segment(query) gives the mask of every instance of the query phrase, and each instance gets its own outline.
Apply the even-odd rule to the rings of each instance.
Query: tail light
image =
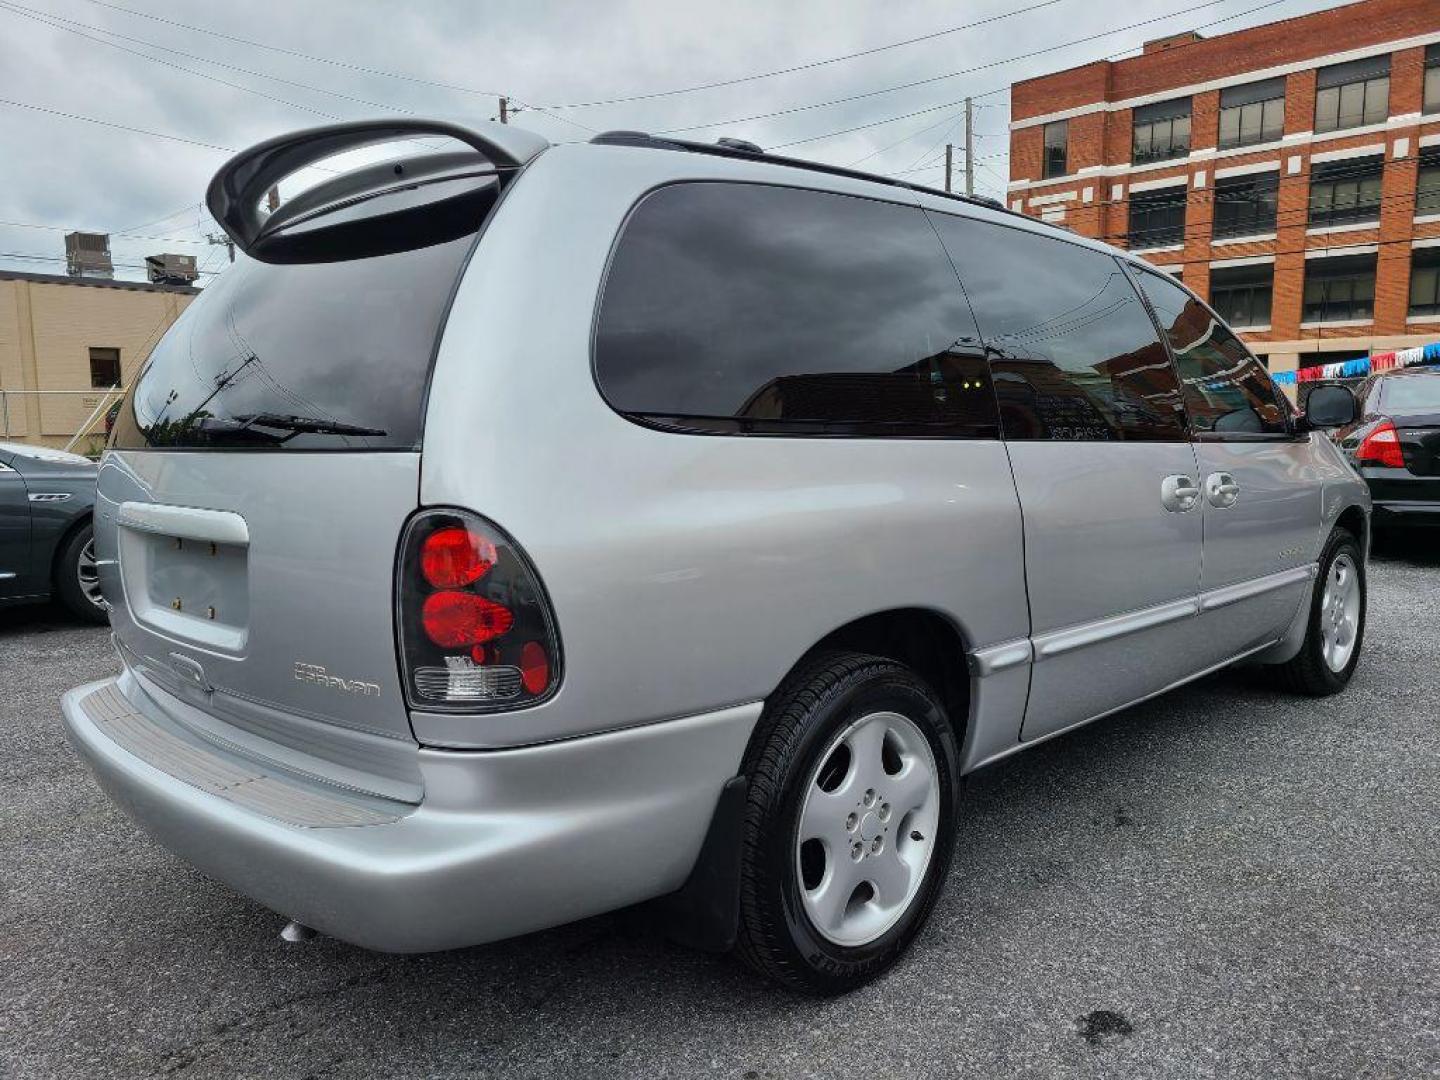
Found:
[[[561,669],[558,637],[550,604],[531,565],[512,540],[491,523],[459,510],[424,511],[411,520],[401,541],[396,598],[403,675],[409,704],[418,709],[471,712],[497,711],[531,706],[551,696],[558,685]]]
[[[1374,430],[1364,438],[1356,454],[1357,465],[1375,465],[1396,468],[1404,468],[1405,464],[1397,430],[1389,420],[1383,422]]]

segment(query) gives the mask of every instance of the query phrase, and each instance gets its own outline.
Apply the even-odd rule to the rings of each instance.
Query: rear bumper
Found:
[[[1440,501],[1428,500],[1390,500],[1374,502],[1372,520],[1375,527],[1383,529],[1387,528],[1440,527]]]
[[[357,797],[295,777],[266,776],[254,783],[233,776],[245,762],[218,746],[187,744],[175,754],[164,749],[175,728],[128,675],[76,688],[61,699],[68,736],[110,797],[167,849],[271,909],[336,938],[386,952],[423,952],[483,943],[552,926],[666,894],[681,886],[697,857],[722,785],[735,774],[760,707],[758,703],[601,735],[519,749],[479,752],[417,750],[425,793],[419,805]]]

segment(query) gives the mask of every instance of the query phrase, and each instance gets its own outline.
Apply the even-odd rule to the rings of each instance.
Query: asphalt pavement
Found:
[[[1346,694],[1322,701],[1287,698],[1246,673],[1222,674],[1044,745],[974,776],[962,798],[962,837],[947,891],[911,954],[884,980],[840,1000],[808,1000],[760,983],[732,961],[670,946],[634,916],[609,916],[495,945],[435,956],[385,957],[322,938],[290,945],[278,937],[283,920],[167,855],[110,806],[62,737],[57,701],[62,690],[115,670],[106,630],[76,626],[51,608],[0,613],[0,1077],[739,1077],[1251,1077],[1420,1078],[1440,1075],[1440,556],[1417,546],[1381,556],[1371,567],[1371,616],[1362,666]]]

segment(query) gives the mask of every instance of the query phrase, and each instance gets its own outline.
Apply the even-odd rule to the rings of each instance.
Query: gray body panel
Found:
[[[721,786],[736,773],[764,701],[799,660],[829,633],[873,612],[924,608],[958,629],[971,684],[962,766],[967,771],[1260,650],[1277,660],[1295,643],[1324,537],[1346,507],[1369,508],[1365,487],[1323,437],[1259,444],[1010,443],[986,440],[735,437],[663,432],[622,418],[600,397],[589,368],[596,302],[615,238],[638,199],[664,183],[709,180],[784,184],[969,215],[1108,251],[1024,218],[913,191],[747,159],[580,144],[540,152],[503,198],[461,280],[440,342],[426,406],[423,453],[109,452],[100,479],[99,556],[126,674],[112,685],[73,690],[63,706],[72,738],[115,798],[167,847],[280,912],[358,944],[407,952],[492,940],[660,895],[679,887],[694,864]],[[498,523],[532,561],[553,606],[565,664],[559,692],[536,707],[474,715],[407,710],[399,683],[394,626],[394,568],[401,527],[416,507],[460,506]],[[1231,471],[1243,488],[1236,507],[1171,512],[1161,502],[1163,479]],[[222,788],[241,776],[265,781],[259,807]],[[374,824],[335,825],[339,803],[380,814]],[[354,690],[296,677],[296,663],[319,666]],[[333,816],[306,824],[306,806]]]
[[[96,466],[84,457],[20,444],[0,443],[0,604],[40,601],[52,595],[52,571],[57,550],[79,524],[91,516],[95,500]]]

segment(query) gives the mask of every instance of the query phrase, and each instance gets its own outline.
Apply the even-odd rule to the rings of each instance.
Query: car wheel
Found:
[[[76,616],[90,622],[102,624],[108,621],[108,606],[101,595],[92,524],[87,523],[71,535],[58,555],[55,587],[60,600]]]
[[[892,660],[852,653],[826,653],[788,679],[769,704],[746,760],[749,790],[742,847],[741,912],[737,949],[742,959],[760,973],[794,988],[821,994],[844,993],[875,977],[898,958],[923,926],[944,883],[954,847],[959,754],[954,731],[936,694],[910,670]]]
[[[1320,560],[1320,569],[1313,595],[1307,633],[1299,653],[1292,660],[1276,667],[1275,674],[1281,685],[1294,692],[1314,696],[1336,694],[1348,684],[1359,661],[1365,626],[1367,596],[1364,561],[1358,540],[1345,529],[1337,529],[1330,537]]]

